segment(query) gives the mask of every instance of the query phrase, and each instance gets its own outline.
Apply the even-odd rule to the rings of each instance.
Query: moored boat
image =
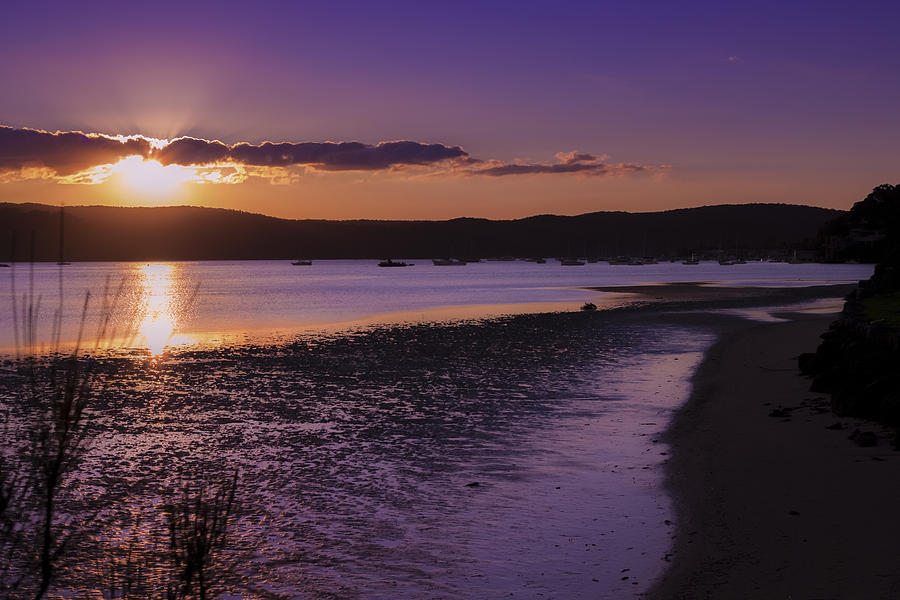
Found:
[[[386,259],[379,262],[378,265],[380,267],[402,267],[413,266],[413,263],[407,263],[403,261],[394,261],[391,259]]]

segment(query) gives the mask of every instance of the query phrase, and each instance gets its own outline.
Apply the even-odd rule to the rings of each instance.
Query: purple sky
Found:
[[[463,215],[513,217],[542,212],[573,213],[610,209],[637,211],[729,202],[793,202],[846,208],[878,184],[900,180],[900,47],[896,44],[900,2],[610,3],[595,1],[564,3],[211,3],[200,8],[188,3],[21,3],[5,8],[0,30],[1,124],[17,128],[143,135],[168,139],[187,135],[227,143],[358,141],[368,145],[397,139],[462,148],[469,157],[502,165],[530,164],[529,172],[501,177],[446,172],[326,173],[316,167],[300,167],[288,184],[254,176],[237,185],[189,185],[165,198],[129,194],[111,184],[67,185],[52,180],[0,175],[1,199],[139,204],[186,203],[236,207],[285,216],[437,218]],[[556,153],[588,153],[609,166],[624,163],[648,167],[634,172],[604,170],[601,176],[559,171]]]

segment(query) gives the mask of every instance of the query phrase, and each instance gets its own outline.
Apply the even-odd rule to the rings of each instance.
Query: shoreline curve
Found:
[[[900,520],[896,519],[896,498],[900,496],[900,455],[890,447],[893,434],[877,424],[833,415],[827,396],[808,392],[809,380],[800,376],[795,359],[799,353],[814,350],[834,316],[791,314],[788,323],[743,323],[721,336],[711,347],[693,377],[690,399],[677,411],[663,438],[670,446],[670,458],[664,467],[667,489],[674,503],[675,519],[670,566],[644,595],[651,599],[751,598],[900,598],[900,573],[896,568],[896,549],[900,535]],[[847,437],[855,429],[874,431],[880,441],[876,447],[857,447]],[[830,429],[840,422],[842,429]]]

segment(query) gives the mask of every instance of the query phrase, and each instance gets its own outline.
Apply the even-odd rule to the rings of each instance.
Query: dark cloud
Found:
[[[154,153],[152,157],[164,164],[198,165],[225,162],[254,166],[283,167],[297,165],[310,166],[322,170],[361,170],[365,171],[382,170],[401,165],[427,165],[445,160],[466,157],[467,153],[458,147],[451,147],[438,144],[426,144],[410,141],[382,142],[374,146],[357,142],[321,142],[277,143],[267,142],[257,145],[239,143],[229,147],[217,141],[208,141],[191,138],[178,138]]]
[[[114,163],[126,156],[135,155],[148,156],[150,149],[150,142],[144,138],[118,139],[103,135],[74,132],[60,132],[52,133],[39,130],[14,128],[0,125],[0,173],[33,169],[48,169],[57,175],[63,176],[70,175],[97,165]]]
[[[170,142],[160,149],[154,151],[152,157],[163,165],[178,164],[186,166],[212,164],[225,161],[229,155],[229,147],[221,142],[204,140],[190,137],[181,137]]]
[[[534,163],[530,164],[487,162],[483,167],[474,169],[471,173],[495,177],[518,175],[545,174],[579,174],[598,176],[607,176],[622,175],[651,170],[653,167],[632,163],[625,163],[609,164],[604,162],[603,157],[587,154],[572,152],[557,155],[558,162],[549,164],[543,163]]]
[[[567,154],[559,154],[557,156],[561,162],[568,164],[583,162],[594,162],[602,160],[602,158],[590,154],[582,153],[572,152]]]

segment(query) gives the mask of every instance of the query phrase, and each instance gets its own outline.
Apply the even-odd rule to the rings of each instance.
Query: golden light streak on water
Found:
[[[141,291],[140,323],[137,328],[138,336],[135,342],[145,347],[155,356],[161,355],[171,339],[178,324],[176,300],[176,290],[173,265],[166,263],[146,264],[138,269],[143,279],[140,281]]]

